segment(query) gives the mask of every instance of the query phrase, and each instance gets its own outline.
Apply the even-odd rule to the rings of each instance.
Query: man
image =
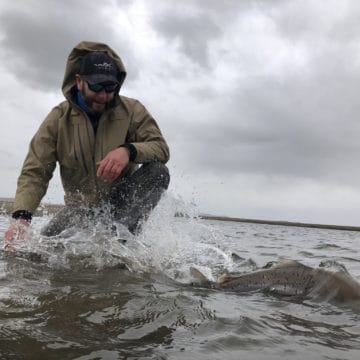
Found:
[[[24,228],[30,224],[33,215],[45,193],[57,163],[59,163],[61,178],[65,193],[65,206],[42,230],[42,235],[53,236],[72,226],[86,226],[89,222],[96,221],[100,209],[110,209],[111,218],[127,226],[130,231],[135,232],[141,222],[157,204],[163,191],[169,186],[169,174],[165,164],[169,158],[169,149],[156,122],[139,101],[118,94],[126,75],[125,69],[119,56],[106,44],[90,42],[80,42],[71,52],[68,58],[62,88],[63,93],[66,99],[52,110],[41,125],[30,144],[29,150],[19,177],[12,216],[15,220],[5,232],[5,247],[14,251],[13,240],[23,236]]]

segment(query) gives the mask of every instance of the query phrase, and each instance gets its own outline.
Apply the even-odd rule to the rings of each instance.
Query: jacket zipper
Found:
[[[83,145],[81,140],[80,131],[80,126],[79,124],[77,125],[78,131],[78,135],[79,143],[82,159],[87,176],[89,173],[89,172],[86,162],[86,158],[84,152]]]
[[[96,135],[94,132],[94,142],[92,152],[92,158],[94,173],[93,172],[95,188],[96,193],[96,197],[98,197],[99,191],[99,185],[97,180],[96,171],[95,155],[96,145]],[[91,144],[91,140],[89,132],[89,126],[90,120],[89,120],[87,115],[85,113],[85,115],[87,118],[86,124],[86,128],[88,139],[89,144]],[[92,124],[91,127],[91,128],[93,132]]]

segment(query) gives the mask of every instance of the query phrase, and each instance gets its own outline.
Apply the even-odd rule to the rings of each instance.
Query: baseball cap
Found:
[[[119,83],[117,76],[118,72],[117,67],[114,60],[106,53],[102,51],[92,51],[85,55],[82,60],[79,73],[85,81],[89,82],[91,84],[106,82],[110,81],[111,82]]]

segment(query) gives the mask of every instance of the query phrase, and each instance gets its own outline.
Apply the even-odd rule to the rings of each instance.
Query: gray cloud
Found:
[[[209,48],[212,42],[216,42],[224,33],[224,29],[229,25],[239,20],[240,16],[253,12],[266,12],[273,7],[279,6],[286,2],[285,0],[245,0],[243,1],[231,0],[220,1],[216,0],[206,0],[206,6],[202,0],[190,0],[176,4],[165,0],[157,0],[158,7],[153,9],[153,14],[151,21],[153,28],[157,31],[159,36],[163,37],[171,43],[178,42],[180,49],[189,59],[207,70],[207,68],[213,66],[210,61],[209,52]]]
[[[360,81],[360,76],[349,78],[340,73],[335,78],[330,74],[326,77],[304,79],[300,76],[290,77],[281,82],[274,79],[263,80],[257,79],[256,83],[242,84],[242,91],[233,93],[231,100],[227,99],[227,107],[216,109],[213,114],[205,114],[201,121],[193,124],[186,124],[183,132],[187,135],[183,139],[192,155],[189,161],[197,165],[198,170],[220,171],[225,174],[246,173],[257,173],[295,177],[306,177],[356,185],[360,180],[360,171],[352,165],[357,162],[357,155],[360,151],[358,136],[360,128],[356,114],[360,113],[360,106],[356,100],[357,88]],[[207,151],[201,150],[207,147]]]
[[[204,67],[209,67],[208,50],[208,41],[212,40],[221,34],[219,27],[210,19],[203,16],[203,14],[199,14],[191,16],[179,16],[179,14],[174,14],[160,19],[154,22],[155,28],[160,34],[163,34],[167,37],[168,41],[179,41],[181,48],[186,56],[187,56],[194,62]]]
[[[116,49],[117,45],[121,50],[126,49],[129,59],[133,59],[128,40],[121,34],[115,34],[110,20],[100,11],[111,5],[111,1],[103,0],[100,8],[98,3],[84,0],[74,1],[64,1],[60,7],[57,0],[50,0],[45,2],[38,0],[29,0],[22,3],[20,7],[16,4],[5,9],[0,15],[0,29],[3,34],[1,45],[4,60],[9,70],[23,82],[34,88],[58,91],[62,81],[67,57],[74,45],[83,40],[107,42]],[[133,61],[129,61],[129,70],[135,76],[137,71]]]
[[[258,194],[258,198],[266,198],[268,204],[264,211],[271,211],[271,201],[276,202],[282,184],[286,183],[288,196],[292,195],[292,183],[297,183],[297,189],[313,189],[316,200],[316,190],[325,188],[318,200],[334,188],[351,189],[356,195],[360,176],[357,157],[360,151],[359,137],[360,133],[358,90],[360,79],[359,26],[360,5],[355,1],[341,2],[281,0],[226,0],[189,0],[182,2],[165,0],[133,1],[117,1],[89,2],[24,0],[19,2],[9,1],[0,13],[0,26],[3,66],[21,80],[25,88],[31,88],[59,91],[67,56],[73,45],[82,40],[105,41],[120,53],[129,72],[128,80],[130,95],[140,99],[156,117],[171,147],[171,166],[187,172],[192,182],[200,183],[209,175],[213,182],[230,184],[223,191],[224,196],[242,195],[241,191]],[[25,101],[26,111],[18,103],[25,103],[14,98],[2,100],[2,117],[10,118],[16,105],[20,127],[26,113],[29,120],[35,113],[27,114],[29,106]],[[203,198],[210,197],[220,189],[209,185]],[[260,212],[261,203],[242,204]],[[182,188],[180,179],[178,193],[192,190]],[[226,213],[226,208],[208,211]],[[6,154],[0,151],[5,167]],[[116,18],[117,11],[122,11],[123,17]],[[275,179],[273,185],[266,183],[270,178]],[[19,132],[13,131],[14,140]],[[15,88],[11,94],[20,93]],[[27,89],[28,98],[32,90]]]
[[[197,121],[182,123],[183,136],[178,134],[177,138],[191,153],[188,166],[193,166],[199,173],[203,170],[228,174],[243,173],[264,174],[316,179],[320,181],[347,184],[355,187],[360,180],[360,172],[355,165],[360,150],[358,117],[360,106],[357,97],[360,78],[357,23],[358,5],[351,9],[344,6],[323,8],[323,3],[312,6],[308,2],[294,1],[290,2],[280,1],[246,2],[246,6],[238,6],[231,2],[210,2],[206,9],[196,10],[199,2],[193,1],[181,12],[177,8],[167,17],[155,17],[153,25],[169,43],[180,38],[182,46],[180,50],[195,63],[208,67],[210,55],[218,39],[224,40],[227,24],[250,12],[265,16],[273,26],[277,39],[290,48],[298,46],[303,49],[306,62],[302,69],[289,63],[277,72],[243,79],[237,74],[240,83],[238,88],[222,93],[209,81],[205,86],[196,84],[196,76],[188,92],[199,99],[199,108],[205,103],[214,102],[210,113],[193,112]],[[204,29],[204,34],[197,33],[195,24]],[[218,16],[214,16],[219,6],[223,6]],[[190,39],[189,48],[185,47],[186,39]],[[260,45],[254,42],[253,47],[258,50]],[[255,61],[257,53],[251,53]],[[191,51],[192,44],[197,51]],[[240,51],[235,48],[227,51]],[[239,73],[242,66],[239,62]],[[323,9],[325,17],[321,17]]]

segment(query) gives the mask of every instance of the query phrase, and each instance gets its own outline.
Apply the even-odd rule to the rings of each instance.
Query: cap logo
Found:
[[[107,72],[111,72],[113,67],[114,66],[110,63],[102,62],[104,63],[92,64],[100,71]]]

